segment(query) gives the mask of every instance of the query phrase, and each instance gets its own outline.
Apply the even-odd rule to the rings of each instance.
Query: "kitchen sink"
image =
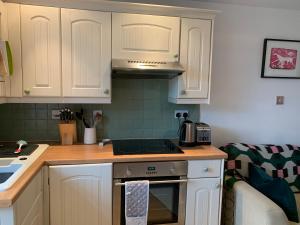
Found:
[[[15,154],[11,154],[12,151],[0,151],[0,153],[4,153],[6,153],[2,155],[0,154],[0,192],[9,189],[26,171],[37,159],[43,152],[47,149],[48,145],[37,145],[37,148],[28,148],[28,150],[26,150],[21,154],[17,155]]]
[[[22,167],[22,164],[10,164],[6,166],[0,166],[0,184],[4,183],[5,182],[11,177],[12,177],[14,173]]]
[[[8,166],[12,163],[14,159],[1,159],[0,157],[0,167],[7,166]]]

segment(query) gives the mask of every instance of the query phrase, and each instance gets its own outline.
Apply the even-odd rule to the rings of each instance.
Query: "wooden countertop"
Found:
[[[223,159],[227,158],[227,154],[212,146],[200,146],[193,148],[183,148],[184,154],[155,154],[133,155],[113,155],[112,146],[111,144],[102,147],[95,145],[83,145],[61,146],[50,146],[27,170],[11,188],[0,193],[0,208],[10,207],[21,193],[37,172],[45,165],[64,165],[77,164],[100,163],[127,162],[156,161],[186,160]]]

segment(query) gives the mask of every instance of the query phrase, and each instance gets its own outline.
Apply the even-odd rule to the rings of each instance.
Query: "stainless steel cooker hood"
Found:
[[[112,78],[136,79],[140,78],[141,79],[170,79],[175,77],[181,75],[184,71],[183,67],[177,62],[159,62],[144,60],[138,60],[118,59],[112,59]]]

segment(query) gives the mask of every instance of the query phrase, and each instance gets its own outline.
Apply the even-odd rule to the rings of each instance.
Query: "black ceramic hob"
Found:
[[[14,153],[18,146],[17,144],[7,143],[0,143],[0,158],[11,158],[21,156],[27,156],[32,154],[38,147],[38,145],[34,144],[29,144],[25,146],[22,147],[22,151],[19,153],[18,154]]]
[[[112,140],[114,156],[115,155],[123,155],[142,154],[174,154],[183,153],[183,151],[176,145],[171,141],[167,139],[128,139],[124,140]]]

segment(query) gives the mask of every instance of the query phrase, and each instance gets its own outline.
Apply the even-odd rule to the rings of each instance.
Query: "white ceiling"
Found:
[[[191,6],[191,2],[198,3],[208,3],[210,2],[215,3],[236,4],[252,6],[271,8],[287,9],[300,10],[300,0],[110,0],[113,1],[118,1],[135,2],[150,3],[159,4],[163,4],[178,5],[182,6],[186,5],[187,6]]]
[[[290,9],[300,9],[300,1],[298,0],[194,0],[192,1],[208,2],[225,3],[234,4],[238,4],[254,6],[265,7],[275,8]]]

